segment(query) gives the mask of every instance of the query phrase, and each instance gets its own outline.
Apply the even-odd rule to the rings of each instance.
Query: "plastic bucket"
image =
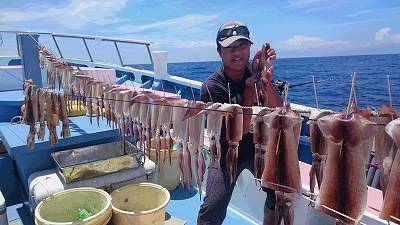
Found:
[[[35,224],[40,225],[106,225],[112,217],[111,196],[106,192],[102,190],[93,188],[76,188],[63,191],[50,196],[41,202],[35,209]],[[79,209],[84,209],[93,215],[80,221],[77,219],[79,211]]]
[[[172,150],[171,157],[171,164],[170,164],[168,156],[168,152],[166,152],[166,159],[164,162],[164,145],[165,143],[162,137],[161,139],[161,148],[160,152],[161,156],[160,157],[161,161],[158,165],[159,169],[157,177],[157,183],[161,185],[169,190],[173,190],[179,185],[181,173],[179,166],[179,162],[177,152],[176,150]],[[156,157],[156,154],[155,143],[153,139],[151,141],[151,145],[150,156],[148,156],[151,160],[155,161]],[[146,154],[148,154],[147,152],[146,150]]]
[[[141,183],[137,184],[134,184],[122,187],[111,193],[112,200],[113,218],[113,224],[118,225],[163,225],[165,218],[165,209],[170,199],[170,195],[168,190],[159,185],[150,183]]]

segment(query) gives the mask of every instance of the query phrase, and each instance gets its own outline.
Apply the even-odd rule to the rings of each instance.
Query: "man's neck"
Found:
[[[225,75],[228,79],[233,81],[234,82],[238,82],[242,80],[244,76],[246,68],[242,68],[244,69],[240,71],[236,70],[232,70],[224,66],[223,71]]]

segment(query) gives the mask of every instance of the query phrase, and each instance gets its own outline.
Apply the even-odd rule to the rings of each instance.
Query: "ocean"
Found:
[[[359,107],[374,107],[378,109],[381,104],[389,104],[388,86],[386,76],[389,75],[391,84],[392,102],[393,106],[396,110],[400,110],[400,54],[389,54],[385,55],[336,56],[330,57],[292,58],[281,59],[277,59],[274,66],[274,73],[273,78],[276,80],[282,80],[288,82],[295,87],[289,89],[288,101],[313,107],[316,107],[316,105],[312,83],[299,86],[295,86],[298,84],[312,81],[312,76],[314,76],[316,81],[317,93],[320,108],[339,111],[347,107],[351,85],[351,79],[350,75],[354,72],[356,73],[356,79],[355,86],[357,103]],[[172,75],[177,75],[193,80],[204,81],[223,63],[219,61],[213,61],[211,62],[198,62],[168,63],[168,73]]]

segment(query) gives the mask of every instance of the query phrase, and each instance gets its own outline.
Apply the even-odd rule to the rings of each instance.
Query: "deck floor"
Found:
[[[197,224],[197,218],[198,212],[203,201],[200,198],[199,194],[197,190],[193,188],[191,193],[188,192],[179,187],[171,192],[171,200],[167,208],[167,212],[173,216],[179,219],[185,220],[187,225],[193,225]],[[227,214],[223,224],[236,225],[252,225],[257,223],[252,222],[247,218],[240,214],[236,211],[228,207]],[[205,196],[202,194],[202,198]]]
[[[177,219],[185,221],[187,225],[193,225],[197,224],[197,216],[202,200],[200,200],[199,194],[197,190],[193,188],[190,193],[180,187],[170,192],[171,198],[166,210],[168,214]],[[9,221],[9,225],[34,225],[34,222],[32,216],[29,211],[29,206],[22,204],[18,204],[13,206],[7,207],[7,216]],[[247,218],[240,214],[236,211],[230,208],[228,208],[227,214],[223,224],[236,225],[252,225],[257,223],[252,222]],[[172,222],[168,224],[178,225],[180,223]]]

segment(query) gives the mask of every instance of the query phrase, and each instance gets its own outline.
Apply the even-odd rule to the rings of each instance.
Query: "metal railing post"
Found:
[[[146,46],[149,56],[152,66],[154,67],[154,63],[153,59],[149,45],[146,45]]]
[[[90,52],[87,44],[85,38],[82,38],[83,41],[86,48],[88,54],[91,62],[93,62],[93,60],[92,56]]]
[[[54,36],[52,35],[51,35],[55,43],[57,49],[59,53],[61,58],[64,58],[62,54],[58,44]]]
[[[124,66],[120,52],[118,48],[117,42],[115,41],[113,41],[118,54],[119,59],[122,67],[123,66]]]

